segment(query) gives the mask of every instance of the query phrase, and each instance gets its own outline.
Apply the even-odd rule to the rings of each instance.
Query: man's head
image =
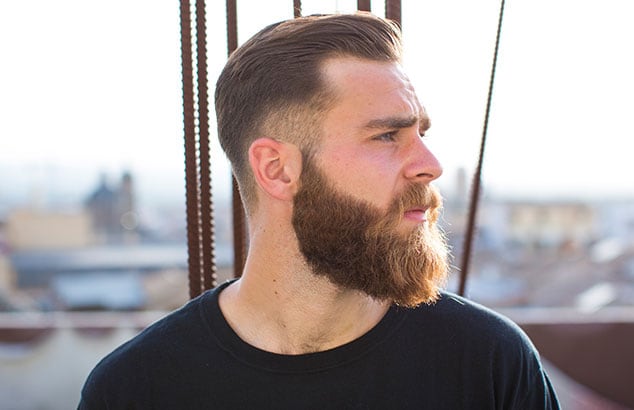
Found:
[[[220,143],[230,160],[248,212],[257,204],[255,182],[248,161],[248,148],[255,139],[265,136],[296,144],[305,152],[318,142],[320,134],[320,121],[335,97],[323,78],[322,66],[327,59],[335,57],[353,57],[370,61],[399,62],[401,58],[401,46],[400,31],[396,24],[365,13],[350,15],[337,15],[304,17],[271,25],[259,32],[232,54],[217,82],[215,98]]]
[[[259,222],[268,221],[268,228],[292,225],[299,250],[314,274],[323,276],[343,289],[360,291],[375,298],[410,306],[435,300],[447,273],[447,249],[436,222],[442,199],[430,184],[443,172],[440,165],[422,139],[431,123],[400,63],[401,48],[398,27],[384,20],[367,15],[342,15],[299,19],[272,26],[259,33],[232,56],[218,83],[216,98],[221,143],[230,159],[239,182],[248,212],[262,207]],[[290,238],[291,232],[282,229],[283,235]]]

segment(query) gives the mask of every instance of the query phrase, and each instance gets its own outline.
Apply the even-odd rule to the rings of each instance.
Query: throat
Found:
[[[311,312],[298,307],[293,313],[297,313],[278,317],[283,319],[277,323],[277,340],[281,342],[276,350],[284,354],[300,354],[313,353],[333,349],[353,341],[364,335],[381,321],[388,309],[389,305],[377,302],[364,295],[362,299],[354,304],[346,306],[336,305],[323,311],[316,310]]]
[[[319,352],[336,348],[359,338],[379,323],[389,308],[389,304],[378,301],[358,292],[351,294],[343,294],[329,298],[323,287],[319,293],[315,289],[309,294],[293,293],[284,298],[279,291],[267,297],[241,297],[233,284],[220,294],[221,309],[230,326],[243,341],[259,349],[279,354],[295,355]]]

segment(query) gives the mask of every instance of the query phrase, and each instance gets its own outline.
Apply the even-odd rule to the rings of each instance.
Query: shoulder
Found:
[[[538,351],[524,331],[515,323],[503,315],[477,303],[445,291],[435,304],[419,306],[407,313],[407,333],[412,340],[426,340],[437,346],[448,356],[460,358],[463,364],[468,363],[475,367],[484,366],[481,368],[501,377],[522,373],[538,374],[543,370]]]
[[[472,340],[479,340],[490,342],[494,340],[500,343],[515,342],[525,344],[532,349],[533,347],[529,339],[520,327],[507,317],[489,308],[470,300],[450,292],[442,292],[440,298],[432,305],[422,305],[412,310],[411,317],[414,322],[421,325],[433,325],[434,332],[448,333],[452,335]]]
[[[96,402],[105,403],[127,399],[129,395],[139,398],[150,394],[151,386],[149,381],[175,370],[179,366],[186,365],[189,356],[196,355],[192,346],[198,345],[200,340],[206,337],[206,328],[202,323],[204,304],[211,294],[206,293],[188,303],[179,309],[156,321],[130,340],[119,346],[101,360],[90,373],[82,389],[82,403]],[[130,390],[127,394],[126,389]]]
[[[485,380],[491,380],[496,387],[491,393],[499,403],[504,403],[503,408],[558,408],[557,399],[543,367],[537,350],[525,332],[515,323],[507,317],[484,306],[449,292],[444,292],[435,304],[419,306],[408,313],[408,332],[414,332],[416,338],[431,340],[444,357],[443,365],[451,367],[451,362],[456,361],[455,371],[464,373],[467,380],[477,376]]]

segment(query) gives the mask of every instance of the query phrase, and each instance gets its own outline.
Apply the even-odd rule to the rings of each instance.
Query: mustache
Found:
[[[428,220],[433,223],[437,220],[442,208],[442,197],[438,189],[432,185],[425,185],[410,183],[403,191],[403,192],[394,199],[388,211],[389,215],[402,216],[406,210],[414,208],[423,208],[427,209],[428,216]]]

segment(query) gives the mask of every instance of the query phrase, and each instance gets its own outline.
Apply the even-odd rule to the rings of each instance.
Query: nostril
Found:
[[[434,178],[434,175],[430,173],[424,172],[420,172],[422,173],[418,173],[416,176],[420,178]]]

